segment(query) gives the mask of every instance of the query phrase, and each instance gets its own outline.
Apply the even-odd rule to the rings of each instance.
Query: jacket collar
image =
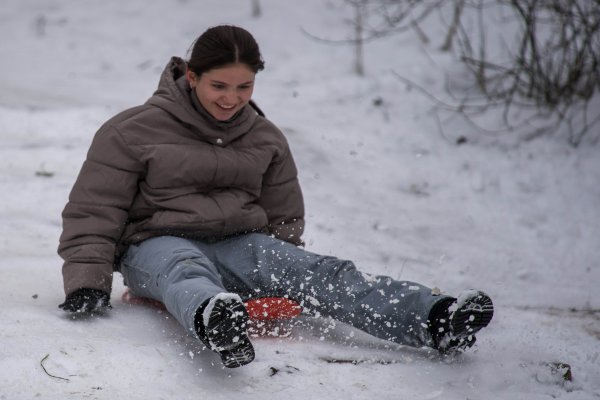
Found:
[[[190,88],[185,78],[186,65],[185,61],[178,57],[172,57],[161,75],[157,89],[153,95],[146,103],[161,108],[191,128],[202,140],[219,145],[226,145],[249,131],[255,122],[257,115],[251,106],[247,105],[228,121],[218,121],[207,112],[201,105],[195,94]]]

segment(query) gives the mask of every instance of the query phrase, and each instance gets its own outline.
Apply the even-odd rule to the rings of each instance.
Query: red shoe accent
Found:
[[[265,297],[263,298],[250,299],[244,303],[251,319],[259,321],[266,321],[288,319],[294,318],[301,313],[302,307],[295,301],[287,298],[277,297]]]

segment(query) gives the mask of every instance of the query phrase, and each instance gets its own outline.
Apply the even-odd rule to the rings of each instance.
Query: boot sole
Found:
[[[450,319],[451,331],[455,337],[464,337],[475,334],[490,323],[492,319],[494,311],[493,303],[491,299],[487,294],[478,291],[467,294],[463,299],[459,299],[459,305],[456,311],[451,315]]]
[[[235,368],[243,366],[248,364],[254,360],[255,356],[254,350],[252,345],[250,341],[246,339],[236,347],[230,350],[225,350],[218,352],[221,358],[223,365],[228,368]]]
[[[230,368],[236,368],[247,364],[253,361],[255,356],[254,349],[248,337],[247,332],[249,317],[244,305],[240,301],[222,300],[217,300],[211,312],[208,325],[206,328],[206,333],[211,349],[219,354],[225,367]]]

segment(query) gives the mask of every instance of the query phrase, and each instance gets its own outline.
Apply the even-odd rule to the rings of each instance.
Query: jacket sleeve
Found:
[[[64,261],[62,272],[65,292],[67,295],[80,288],[98,289],[110,293],[112,285],[112,275],[116,245],[122,234],[128,217],[128,210],[137,192],[137,184],[139,177],[143,172],[143,165],[135,156],[116,129],[110,126],[104,126],[96,134],[84,163],[69,196],[69,200],[62,213],[63,229],[59,242],[58,252]]]
[[[303,244],[301,237],[304,230],[304,202],[297,175],[297,169],[292,155],[286,142],[285,150],[281,156],[274,159],[263,177],[263,184],[259,203],[266,212],[269,222],[268,231],[278,238],[299,245]]]

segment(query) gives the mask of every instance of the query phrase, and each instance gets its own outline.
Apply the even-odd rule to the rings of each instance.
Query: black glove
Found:
[[[83,313],[102,312],[107,309],[112,308],[110,304],[110,295],[104,291],[96,289],[82,288],[73,292],[66,297],[65,302],[59,305],[58,307],[68,312],[77,313]]]

